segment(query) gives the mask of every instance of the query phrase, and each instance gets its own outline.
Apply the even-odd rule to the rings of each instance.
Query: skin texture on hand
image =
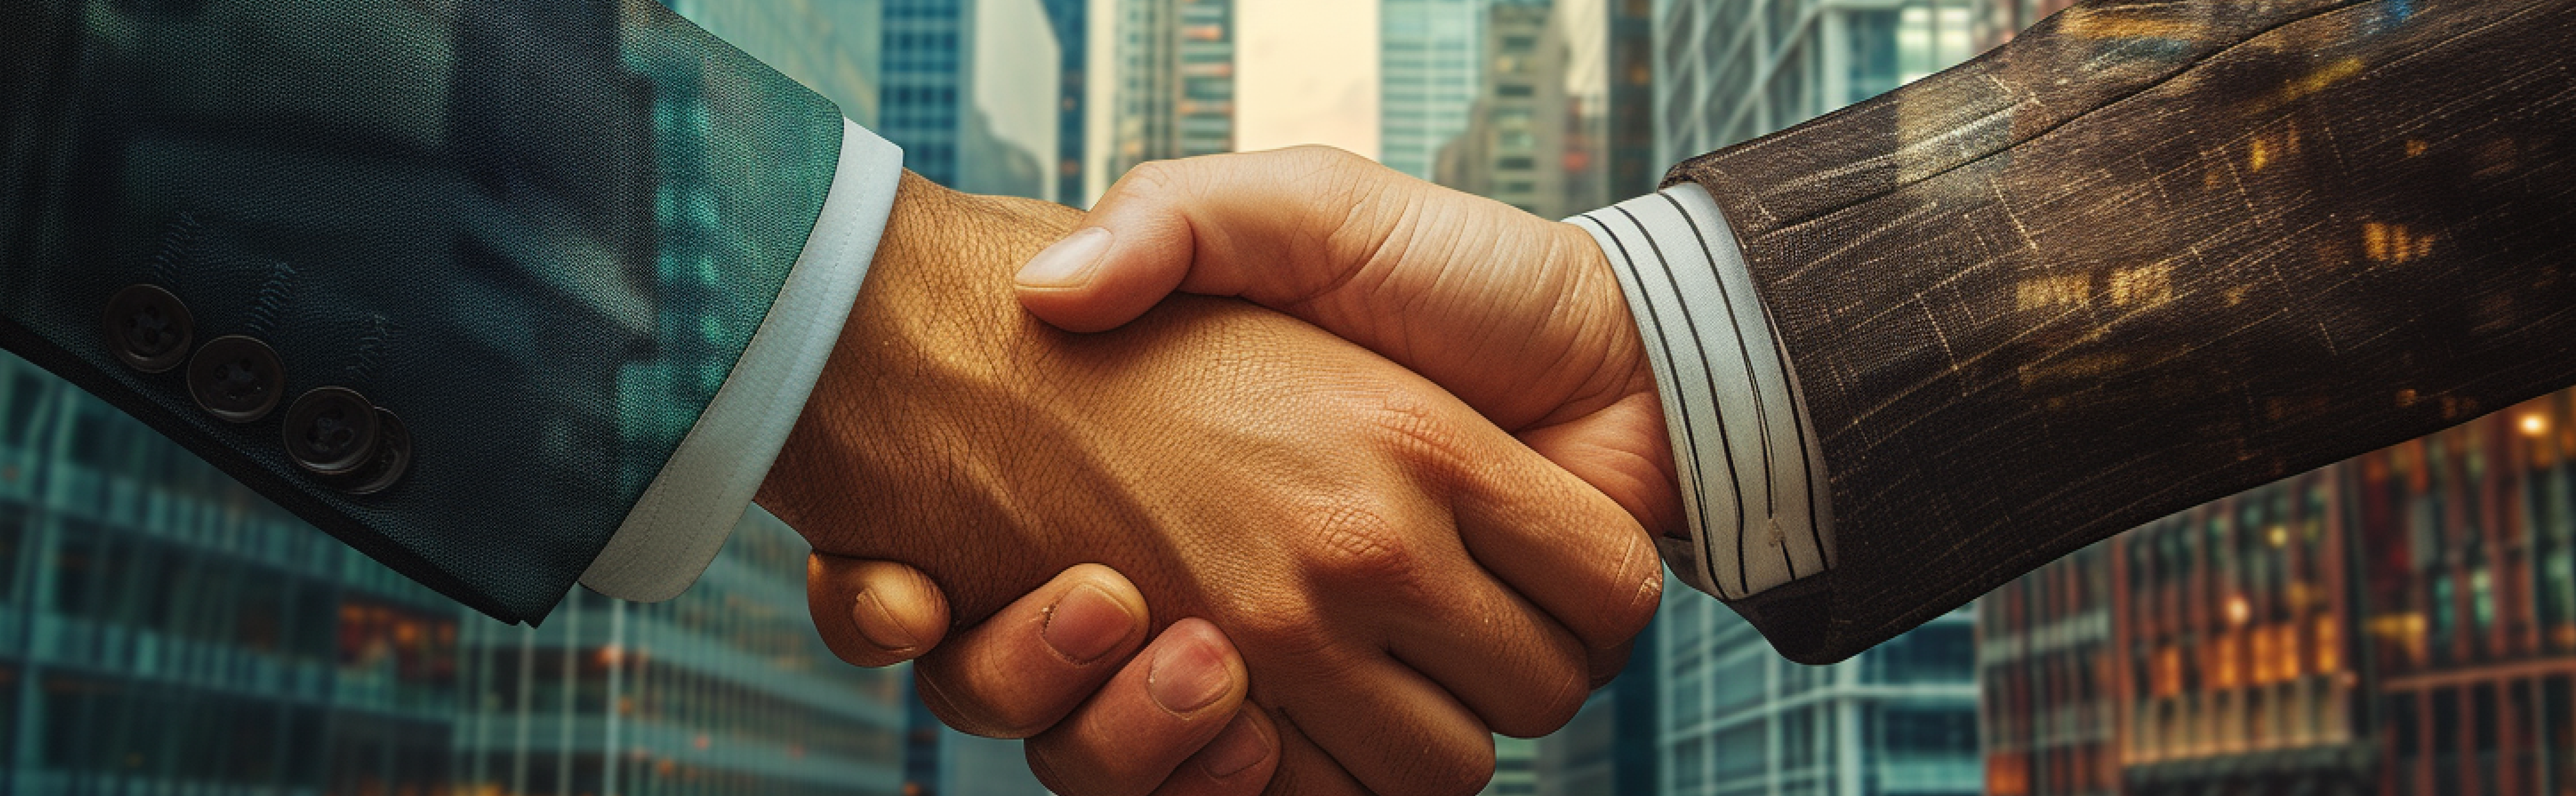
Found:
[[[1406,176],[1351,153],[1323,146],[1146,163],[1130,171],[1098,202],[1081,229],[1031,263],[1019,276],[1019,299],[1032,313],[1064,329],[1088,332],[1112,329],[1139,317],[1174,291],[1241,298],[1299,317],[1417,371],[1622,504],[1652,531],[1677,534],[1683,521],[1670,449],[1641,338],[1603,252],[1583,229]]]
[[[809,562],[809,598],[817,629],[834,652],[855,665],[882,666],[919,656],[916,672],[921,697],[944,716],[1020,716],[1049,726],[1026,738],[1030,766],[1058,792],[1078,796],[1100,793],[1152,793],[1158,796],[1242,796],[1259,792],[1277,767],[1277,730],[1260,710],[1243,705],[1247,682],[1244,663],[1219,630],[1199,619],[1176,622],[1149,644],[1146,604],[1131,582],[1105,567],[1086,564],[1069,569],[981,624],[948,638],[948,606],[925,575],[905,565],[814,553]]]
[[[1648,537],[1618,504],[1559,469],[1420,376],[1301,322],[1237,302],[1191,299],[1111,335],[1070,335],[1032,319],[1013,302],[1012,269],[1075,225],[1080,214],[1048,204],[957,195],[907,175],[878,257],[836,350],[758,499],[825,554],[906,563],[930,575],[960,626],[976,625],[1075,564],[1102,563],[1126,575],[1154,608],[1154,628],[1172,638],[1172,617],[1204,617],[1240,651],[1251,693],[1281,745],[1270,793],[1469,793],[1491,777],[1489,729],[1531,735],[1557,728],[1581,705],[1596,666],[1615,661],[1655,608],[1661,575]],[[1028,734],[1056,720],[1038,712],[942,718],[999,734]],[[1176,644],[1206,650],[1207,636],[1184,630]]]

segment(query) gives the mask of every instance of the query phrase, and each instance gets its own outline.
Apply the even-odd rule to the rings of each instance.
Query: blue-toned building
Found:
[[[1060,50],[1058,116],[1055,201],[1087,206],[1086,186],[1088,83],[1089,0],[1043,0]]]
[[[1062,91],[1059,75],[1062,56],[1054,21],[1039,0],[883,0],[878,133],[905,149],[905,166],[931,180],[962,191],[1056,199]]]
[[[1677,584],[1668,588],[1655,648],[1663,691],[1657,793],[1669,796],[1865,796],[1979,794],[1984,784],[1977,723],[1978,697],[1972,611],[1955,611],[1841,664],[1813,668],[1783,660],[1747,622],[1718,602]]]
[[[29,796],[100,794],[373,794],[426,796],[446,789],[449,740],[457,706],[458,606],[363,557],[276,507],[129,417],[15,357],[0,356],[0,795]]]
[[[668,5],[677,13],[834,102],[847,117],[865,126],[878,122],[878,95],[884,0],[669,0]]]
[[[716,561],[689,591],[668,603],[634,604],[577,591],[541,627],[508,626],[478,618],[465,621],[460,635],[463,710],[454,723],[454,778],[466,793],[496,796],[680,796],[731,794],[895,796],[904,792],[902,737],[908,696],[903,670],[858,670],[833,657],[813,631],[804,601],[803,578],[807,545],[795,532],[757,510],[743,520]]]

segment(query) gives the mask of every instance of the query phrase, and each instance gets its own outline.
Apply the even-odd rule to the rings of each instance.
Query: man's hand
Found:
[[[947,638],[950,617],[944,598],[922,573],[905,565],[814,553],[809,560],[809,604],[818,631],[835,654],[854,664],[874,667],[920,658],[915,670],[920,696],[967,732],[1025,738],[1031,768],[1064,794],[1151,793],[1161,796],[1237,796],[1260,792],[1277,765],[1276,730],[1260,710],[1243,705],[1248,683],[1243,661],[1219,631],[1201,619],[1174,623],[1149,645],[1145,600],[1129,581],[1101,565],[1075,566],[955,639]],[[1012,717],[994,724],[984,717]]]
[[[1569,719],[1599,672],[1612,671],[1656,605],[1661,575],[1650,541],[1624,510],[1413,373],[1296,321],[1232,302],[1191,301],[1117,334],[1076,337],[1034,322],[1012,302],[1011,269],[1072,227],[1079,214],[1047,204],[962,196],[908,176],[878,256],[832,360],[758,499],[826,554],[903,562],[930,574],[963,624],[978,624],[1056,573],[1083,562],[1107,564],[1134,581],[1168,635],[1170,617],[1205,617],[1233,641],[1280,747],[1273,793],[1470,793],[1491,777],[1489,730],[1535,736]],[[1067,793],[1146,792],[1168,771],[1064,772],[1049,758],[1041,770]],[[1005,735],[1058,726],[1041,711],[969,716],[951,704],[943,719]],[[1112,721],[1094,737],[1115,739]]]
[[[1129,172],[1101,198],[1080,229],[1030,262],[1018,275],[1019,299],[1031,313],[1066,330],[1109,330],[1135,319],[1174,291],[1241,298],[1294,315],[1401,363],[1442,386],[1533,448],[1618,501],[1651,530],[1676,533],[1683,523],[1676,476],[1642,340],[1604,253],[1583,229],[1415,179],[1345,151],[1322,146],[1146,163]]]

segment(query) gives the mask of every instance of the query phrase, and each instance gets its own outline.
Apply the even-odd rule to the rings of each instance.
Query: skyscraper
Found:
[[[1039,0],[883,0],[878,134],[905,148],[905,166],[926,178],[961,191],[1056,199],[1061,113],[1060,54],[1055,25]]]
[[[1980,730],[1989,796],[2105,796],[2118,792],[2121,752],[2116,731],[2117,693],[2113,658],[2111,542],[2103,542],[2044,567],[1989,594],[1976,602],[1981,695]]]
[[[673,11],[834,102],[845,116],[863,125],[877,125],[883,0],[669,0]]]
[[[1980,603],[1995,628],[1980,641],[1986,676],[1989,793],[2002,795],[2302,792],[2323,794],[2562,793],[2576,781],[2576,579],[2576,483],[2567,461],[2576,448],[2576,396],[2561,392],[2462,426],[2222,500],[2129,532],[2004,588]]]
[[[1102,185],[1113,182],[1136,164],[1148,161],[1230,152],[1234,149],[1235,73],[1234,0],[1112,0],[1116,11],[1109,62],[1114,72],[1104,113],[1110,138],[1101,149]]]
[[[1045,7],[1060,50],[1057,149],[1056,161],[1053,165],[1056,183],[1053,196],[1056,201],[1071,204],[1086,203],[1087,106],[1088,102],[1090,0],[1045,0]]]
[[[160,792],[231,792],[429,794],[446,790],[449,741],[457,705],[456,648],[459,609],[451,602],[386,569],[274,506],[127,415],[13,356],[0,356],[0,792],[24,795]]]
[[[1663,697],[1656,792],[1668,796],[1724,796],[1784,793],[1853,796],[1876,794],[1976,794],[1983,788],[1977,741],[1977,686],[1973,664],[1972,617],[1965,611],[1953,612],[1841,664],[1810,668],[1778,657],[1751,626],[1720,603],[1676,583],[1668,587],[1655,650]]]
[[[1656,161],[1654,149],[1651,0],[1554,0],[1547,24],[1543,55],[1561,80],[1561,117],[1552,124],[1560,139],[1550,167],[1563,171],[1562,211],[1542,214],[1556,217],[1593,209],[1654,191],[1666,164]]]
[[[900,670],[858,670],[832,655],[813,632],[804,602],[805,540],[757,509],[739,525],[714,563],[690,590],[671,602],[635,605],[576,590],[542,627],[506,626],[478,618],[466,621],[462,635],[464,712],[456,721],[453,778],[469,792],[571,796],[756,793],[796,796],[831,794],[894,796],[902,792],[904,705],[909,696]]]
[[[1678,584],[1668,588],[1656,652],[1664,702],[1659,794],[1703,796],[1740,793],[1976,794],[1986,786],[1978,738],[1978,691],[1972,611],[1954,611],[1842,664],[1803,667],[1783,661],[1734,612]],[[1767,0],[1763,2],[1660,0],[1652,9],[1654,163],[1668,164],[1784,128],[1894,88],[1970,57],[1969,6],[1954,0]]]
[[[1563,160],[1569,110],[1564,92],[1564,49],[1546,40],[1551,7],[1543,0],[1524,2],[1500,0],[1487,8],[1480,29],[1482,60],[1466,126],[1439,148],[1431,178],[1444,185],[1494,199],[1534,213],[1558,218],[1587,208],[1568,209]]]
[[[1651,4],[1644,0],[1491,0],[1479,29],[1478,85],[1460,131],[1441,146],[1431,175],[1435,182],[1498,200],[1546,217],[1561,217],[1653,191],[1662,166],[1652,162],[1650,34],[1646,26]]]
[[[1671,163],[1779,130],[1930,74],[1976,54],[1973,0],[1768,0],[1764,2],[1700,2],[1669,0],[1657,3],[1654,28],[1658,101],[1654,121],[1659,162]]]
[[[2381,764],[2369,789],[2379,793],[2565,793],[2576,789],[2576,471],[2576,393],[2561,393],[2506,409],[2467,425],[2385,450],[2343,466],[2352,479],[2363,554],[2351,581],[2361,586],[2365,614],[2348,637],[2365,644],[2372,738]]]
[[[1491,0],[1380,0],[1380,161],[1397,170],[1424,179],[1433,178],[1440,150],[1462,131],[1481,81],[1483,16]]]

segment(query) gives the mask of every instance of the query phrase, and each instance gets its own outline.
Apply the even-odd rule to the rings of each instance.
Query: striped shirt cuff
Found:
[[[1680,478],[1689,539],[1659,538],[1663,558],[1681,580],[1720,599],[1739,600],[1829,569],[1835,558],[1824,464],[1795,379],[1730,228],[1709,194],[1695,183],[1682,184],[1568,220],[1590,231],[1609,258],[1648,350]]]

